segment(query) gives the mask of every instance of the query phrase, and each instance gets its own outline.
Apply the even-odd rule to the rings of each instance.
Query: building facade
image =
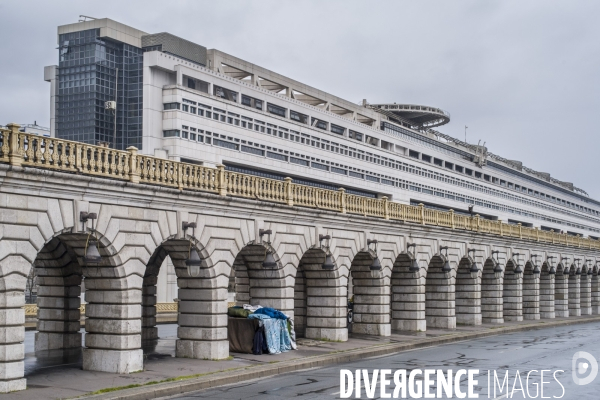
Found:
[[[449,122],[451,115],[437,108],[418,105],[353,103],[215,49],[209,49],[167,33],[149,34],[108,19],[100,19],[58,27],[59,66],[46,68],[46,80],[52,82],[53,136],[90,143],[105,142],[121,150],[133,145],[143,153],[173,160],[212,166],[222,164],[229,170],[281,180],[290,177],[294,182],[329,189],[344,188],[347,193],[380,198],[385,196],[392,201],[466,214],[472,213],[488,219],[597,239],[600,235],[600,203],[573,185],[488,152],[487,148],[462,142],[431,129]],[[170,272],[164,272],[163,280],[170,293],[174,293],[174,278],[167,283]],[[116,101],[116,112],[106,108],[106,101]]]

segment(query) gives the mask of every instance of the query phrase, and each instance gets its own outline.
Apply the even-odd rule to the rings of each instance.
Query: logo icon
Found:
[[[598,365],[597,361],[594,356],[587,352],[581,351],[577,351],[574,355],[572,359],[572,374],[575,384],[580,385],[586,385],[592,382],[596,377],[598,373]],[[589,372],[589,374],[585,377],[582,376]]]

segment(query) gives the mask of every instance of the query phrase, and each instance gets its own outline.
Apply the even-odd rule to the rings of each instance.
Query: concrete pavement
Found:
[[[4,395],[3,399],[13,399],[68,398],[81,396],[97,399],[147,399],[166,396],[300,370],[362,359],[368,357],[388,355],[406,350],[439,344],[468,340],[503,333],[588,322],[600,322],[600,316],[588,317],[574,317],[561,319],[507,323],[503,325],[460,326],[455,330],[431,330],[421,333],[395,332],[389,337],[366,336],[353,334],[348,342],[325,342],[300,339],[299,350],[277,355],[232,354],[232,360],[218,361],[174,358],[176,326],[172,325],[159,326],[161,339],[155,345],[146,348],[145,370],[139,373],[122,375],[81,370],[80,352],[68,353],[26,354],[28,390]],[[89,394],[104,389],[131,386],[135,387],[93,395]]]

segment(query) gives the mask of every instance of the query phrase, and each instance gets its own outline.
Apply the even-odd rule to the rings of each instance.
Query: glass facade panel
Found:
[[[93,144],[105,142],[118,149],[125,149],[130,146],[142,149],[142,49],[118,42],[100,38],[100,29],[92,29],[59,35],[59,66],[57,71],[58,89],[56,104],[56,137]],[[115,133],[115,111],[105,108],[105,102],[117,100],[116,115],[116,136]],[[115,94],[115,87],[118,80],[118,88]]]

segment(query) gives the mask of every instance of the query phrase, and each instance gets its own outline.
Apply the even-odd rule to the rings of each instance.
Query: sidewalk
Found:
[[[600,321],[600,316],[585,316],[536,321],[513,322],[502,325],[460,326],[455,330],[430,330],[423,333],[395,332],[389,337],[377,337],[352,334],[348,342],[329,342],[299,339],[299,350],[276,355],[256,355],[232,353],[232,360],[217,361],[174,358],[175,343],[174,328],[151,348],[145,349],[145,371],[128,375],[119,375],[81,370],[80,350],[66,354],[60,351],[50,354],[37,354],[37,366],[26,371],[28,390],[1,396],[5,399],[59,399],[79,397],[98,399],[148,399],[170,395],[310,368],[346,362],[368,357],[380,356],[416,348],[473,339],[484,336],[579,323]],[[102,393],[92,393],[105,389],[130,386],[130,388]]]

